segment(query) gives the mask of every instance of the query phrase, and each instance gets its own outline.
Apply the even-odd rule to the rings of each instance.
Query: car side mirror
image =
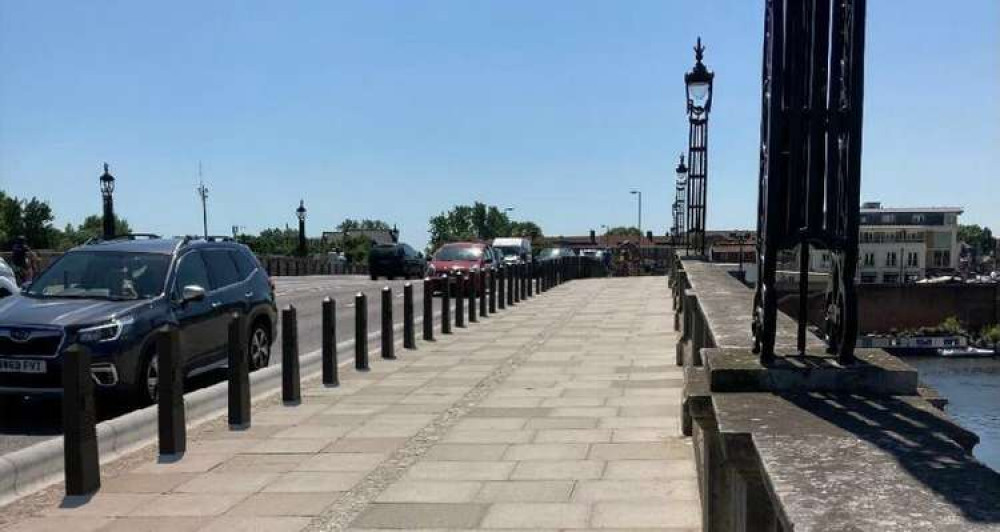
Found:
[[[205,300],[206,292],[203,287],[196,285],[187,285],[182,288],[181,304],[186,304],[192,302]]]

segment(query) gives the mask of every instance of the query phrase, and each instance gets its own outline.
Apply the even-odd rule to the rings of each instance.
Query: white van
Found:
[[[532,261],[532,254],[531,239],[519,237],[504,237],[502,238],[495,238],[492,243],[494,250],[502,256],[504,264],[524,264]]]

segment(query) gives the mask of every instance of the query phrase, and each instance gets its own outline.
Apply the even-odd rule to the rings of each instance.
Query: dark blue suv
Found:
[[[227,358],[228,324],[234,311],[248,316],[246,335],[251,370],[268,365],[277,317],[273,284],[249,248],[225,238],[161,238],[151,235],[125,237],[80,246],[61,256],[19,294],[0,300],[0,394],[34,395],[61,392],[62,349],[74,342],[87,345],[93,353],[91,372],[99,391],[117,391],[142,404],[156,399],[158,375],[155,332],[166,323],[179,327],[182,356],[188,376],[225,365]]]

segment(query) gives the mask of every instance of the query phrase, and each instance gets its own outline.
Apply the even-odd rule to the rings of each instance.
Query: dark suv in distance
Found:
[[[369,270],[371,279],[375,280],[382,276],[390,280],[396,277],[401,277],[408,280],[412,278],[420,278],[425,274],[426,262],[422,253],[418,252],[408,244],[402,243],[395,243],[391,244],[381,244],[373,245],[369,254]]]
[[[158,373],[155,339],[157,330],[165,324],[178,327],[185,374],[189,376],[225,365],[227,358],[228,324],[234,311],[246,316],[247,355],[252,370],[268,365],[275,328],[276,309],[273,285],[251,250],[226,238],[161,238],[146,234],[144,238],[132,236],[75,247],[54,262],[19,294],[0,300],[0,394],[30,395],[62,392],[62,351],[74,342],[86,345],[93,354],[91,372],[99,392],[117,392],[143,405],[156,400]]]

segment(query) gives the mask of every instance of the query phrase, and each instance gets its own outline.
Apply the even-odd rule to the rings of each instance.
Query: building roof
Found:
[[[625,242],[637,242],[638,237],[634,235],[607,235],[597,234],[593,241],[589,235],[577,236],[579,235],[565,236],[549,236],[543,238],[544,246],[549,247],[569,247],[577,249],[590,248],[614,248]],[[671,237],[654,235],[652,241],[643,236],[642,243],[645,246],[651,245],[656,246],[666,246],[671,244]]]
[[[886,207],[870,208],[861,207],[860,211],[862,213],[951,213],[962,214],[965,210],[960,207],[949,207],[944,206],[940,207],[923,207],[901,208],[890,208]]]

